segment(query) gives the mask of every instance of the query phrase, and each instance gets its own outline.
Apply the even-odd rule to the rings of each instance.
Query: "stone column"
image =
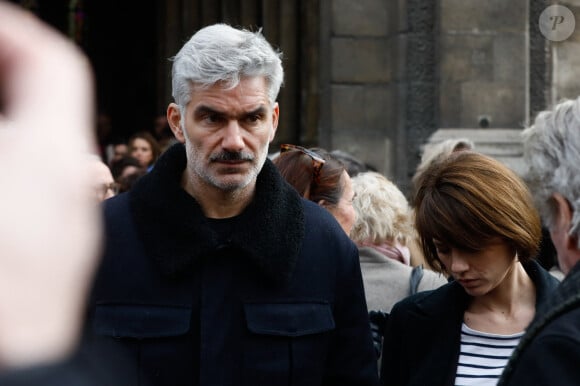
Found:
[[[575,18],[575,29],[570,37],[562,41],[549,41],[549,45],[552,58],[552,77],[553,81],[552,98],[552,104],[558,103],[561,99],[566,98],[573,99],[580,95],[579,69],[580,67],[580,0],[560,0],[558,4],[566,7],[571,11]]]

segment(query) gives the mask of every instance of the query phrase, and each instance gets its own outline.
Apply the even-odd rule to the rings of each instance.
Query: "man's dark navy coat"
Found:
[[[377,385],[378,379],[356,246],[349,239],[334,219],[325,209],[301,198],[280,176],[271,162],[267,161],[258,178],[256,195],[252,203],[231,225],[231,235],[220,239],[194,199],[179,186],[186,161],[184,147],[179,143],[165,152],[151,172],[142,178],[131,191],[105,201],[106,246],[91,298],[87,329],[100,340],[112,341],[123,347],[122,360],[129,359],[125,367],[134,385],[150,384],[168,386],[189,385]]]

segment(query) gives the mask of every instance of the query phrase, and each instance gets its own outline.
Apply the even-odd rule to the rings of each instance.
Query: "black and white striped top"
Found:
[[[460,353],[455,382],[455,386],[463,386],[482,385],[480,386],[496,385],[499,378],[510,356],[517,345],[524,332],[508,335],[501,335],[482,332],[471,329],[464,323],[462,323]]]

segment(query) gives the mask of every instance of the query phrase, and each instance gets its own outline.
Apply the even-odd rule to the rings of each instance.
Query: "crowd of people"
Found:
[[[281,54],[259,33],[215,23],[196,32],[172,59],[172,96],[164,123],[93,153],[99,142],[92,127],[94,106],[92,76],[86,57],[60,34],[16,6],[0,1],[0,176],[4,181],[0,212],[0,384],[5,385],[430,385],[574,385],[580,382],[580,194],[580,98],[566,100],[539,114],[522,135],[528,169],[522,177],[500,162],[479,152],[469,139],[457,138],[426,149],[413,179],[413,195],[410,201],[387,176],[342,150],[284,144],[271,156],[281,108],[276,100],[284,78]],[[555,259],[539,259],[542,242],[554,245]],[[56,136],[59,157],[51,156],[45,142]],[[31,152],[47,161],[40,165],[26,155]]]

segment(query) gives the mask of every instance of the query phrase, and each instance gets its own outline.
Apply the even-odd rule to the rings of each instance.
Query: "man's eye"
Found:
[[[256,123],[260,121],[261,119],[261,115],[255,114],[251,115],[249,115],[246,117],[246,121],[249,123]]]
[[[216,114],[209,114],[204,117],[204,119],[205,121],[211,123],[216,123],[220,121],[220,116]]]
[[[222,122],[224,118],[223,117],[222,115],[213,113],[205,113],[207,114],[200,115],[199,118],[200,122],[213,125]]]

